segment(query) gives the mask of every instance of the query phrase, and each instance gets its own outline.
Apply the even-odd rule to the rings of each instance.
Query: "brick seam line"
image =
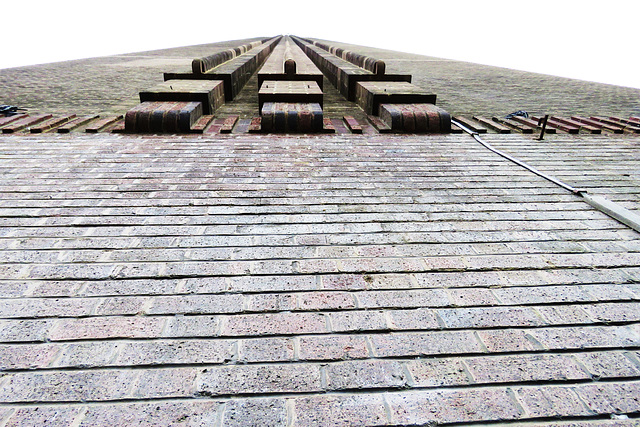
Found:
[[[472,131],[457,121],[452,120],[452,123],[456,125],[472,136],[478,142],[486,148],[491,151],[543,178],[581,197],[588,204],[621,223],[635,230],[640,232],[640,216],[616,203],[609,200],[602,196],[592,195],[588,194],[586,189],[578,189],[567,184],[561,181],[556,178],[546,174],[519,160],[501,151],[494,148],[480,138],[478,132]]]

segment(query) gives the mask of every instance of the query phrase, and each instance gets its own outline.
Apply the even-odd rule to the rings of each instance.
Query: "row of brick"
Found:
[[[385,74],[386,69],[386,65],[384,61],[338,47],[329,45],[329,44],[320,42],[320,41],[306,38],[308,39],[300,39],[305,41],[321,48],[333,54],[334,55],[375,74],[381,75]]]
[[[223,104],[234,99],[249,79],[262,64],[274,48],[281,37],[246,44],[203,58],[197,58],[192,62],[193,73],[165,73],[165,82],[155,87],[140,92],[141,104],[127,112],[125,120],[125,132],[134,133],[178,133],[203,132],[213,121],[213,113]],[[222,125],[218,132],[227,133],[234,127],[232,122],[230,126]]]
[[[492,301],[496,299],[513,302],[518,293],[531,302],[537,301],[541,303],[562,302],[561,289],[570,287],[569,294],[578,297],[578,301],[601,299],[602,301],[637,300],[639,289],[640,267],[625,268],[605,269],[588,268],[576,269],[482,271],[457,272],[364,274],[273,276],[240,276],[174,279],[90,280],[59,281],[49,280],[6,280],[0,282],[0,292],[5,298],[28,297],[58,297],[81,296],[105,297],[125,295],[163,295],[193,293],[217,294],[227,292],[251,294],[264,291],[279,292],[383,290],[452,289],[447,293],[452,298],[460,300],[460,292],[471,296],[477,291],[478,295],[468,297],[470,301],[484,300]],[[495,297],[487,296],[487,288],[494,288],[491,294]],[[459,306],[469,305],[461,300]],[[518,288],[514,293],[510,288]]]
[[[558,130],[570,134],[586,133],[599,134],[606,132],[616,134],[640,134],[640,118],[634,117],[625,118],[593,116],[589,117],[575,116],[568,118],[556,116],[549,116],[545,130],[545,134],[555,134]],[[543,116],[534,116],[527,118],[518,116],[508,119],[494,116],[490,119],[482,116],[473,116],[473,120],[463,117],[455,117],[455,119],[471,130],[478,133],[486,133],[488,128],[497,133],[507,134],[513,131],[525,134],[530,134],[541,131]]]
[[[638,384],[602,383],[593,385],[585,384],[562,386],[523,386],[515,388],[499,387],[489,390],[471,388],[454,390],[410,392],[397,391],[386,393],[334,393],[306,396],[217,399],[183,400],[109,404],[45,405],[4,407],[0,414],[10,426],[45,422],[54,418],[62,425],[93,426],[132,425],[170,425],[188,422],[193,425],[212,425],[217,422],[229,427],[263,424],[274,426],[302,425],[309,426],[354,426],[423,425],[455,423],[470,425],[475,422],[482,424],[492,421],[506,423],[510,420],[519,420],[517,426],[531,419],[530,427],[555,426],[591,427],[595,425],[611,427],[627,427],[637,425],[637,420],[616,416],[612,420],[610,415],[634,410],[633,400],[627,397],[638,393]],[[601,415],[596,421],[584,420],[585,416]],[[554,421],[558,418],[569,418],[565,421]]]
[[[192,61],[192,70],[193,74],[204,74],[223,63],[235,58],[268,41],[270,39],[264,39],[262,40],[249,43],[232,48],[201,58],[197,58]]]
[[[293,40],[297,43],[304,52],[316,65],[348,101],[355,101],[356,82],[361,81],[392,81],[411,82],[411,75],[383,74],[377,74],[363,68],[337,56],[320,47],[315,45],[300,38],[293,36]],[[383,67],[377,69],[383,69]]]
[[[383,348],[386,342],[382,335],[304,335],[292,337],[251,337],[238,339],[202,337],[196,332],[188,339],[179,337],[171,338],[171,332],[160,338],[152,337],[144,341],[125,339],[15,344],[11,343],[1,344],[0,367],[5,371],[72,369],[94,369],[124,367],[215,365],[240,364],[278,363],[281,368],[300,366],[297,362],[329,362],[338,367],[346,365],[356,371],[371,363],[382,367],[389,366],[411,372],[403,382],[403,386],[426,387],[540,381],[553,381],[640,377],[639,351],[630,340],[621,348],[616,348],[624,333],[632,332],[633,328],[626,326],[538,329],[526,330],[528,342],[519,342],[522,336],[505,334],[498,330],[479,331],[479,342],[466,332],[397,332],[393,335],[395,343],[405,344],[411,339],[418,341],[409,345],[411,355]],[[566,338],[572,330],[591,341],[583,350],[573,342],[566,350],[558,353],[558,345],[551,341]],[[428,371],[428,376],[421,384],[415,373],[415,368]],[[507,345],[496,343],[499,338],[509,338],[515,342]],[[607,332],[615,334],[611,339],[604,339]],[[406,359],[415,360],[404,367]],[[392,389],[399,384],[385,384]],[[490,345],[485,351],[482,345]]]
[[[289,81],[314,81],[321,90],[323,87],[323,74],[292,40],[289,36],[284,36],[283,38],[275,48],[258,73],[258,87],[261,88],[265,80],[276,81],[282,80]]]
[[[111,116],[101,118],[97,115],[78,117],[74,114],[62,116],[54,116],[51,114],[38,114],[34,115],[26,114],[19,114],[14,116],[0,117],[0,128],[3,134],[11,134],[23,132],[29,132],[33,134],[37,134],[55,131],[59,133],[67,133],[81,129],[88,133],[109,132],[115,129],[121,124],[122,116]]]
[[[30,403],[41,399],[50,402],[108,401],[124,399],[149,399],[206,396],[292,394],[385,389],[389,390],[408,389],[415,391],[434,389],[452,391],[461,386],[512,385],[523,388],[529,383],[543,381],[570,384],[563,386],[579,388],[596,376],[603,385],[612,380],[632,379],[625,385],[633,390],[640,390],[635,381],[640,375],[638,353],[606,352],[593,352],[585,354],[567,355],[562,354],[423,359],[407,361],[371,359],[322,363],[254,364],[236,364],[218,366],[207,363],[202,366],[116,370],[96,369],[77,371],[19,372],[5,374],[4,383],[0,390],[0,398],[7,403]],[[203,345],[197,341],[183,343],[187,349],[176,352],[161,363],[169,365],[182,353],[184,357],[194,359],[190,349],[220,351],[223,357],[225,350]],[[106,353],[102,359],[109,366],[109,355],[118,367],[117,355]],[[625,396],[631,406],[637,403],[636,398]],[[220,359],[216,355],[204,356],[195,359]],[[120,358],[127,367],[127,355],[120,353]],[[266,348],[249,349],[267,352]],[[138,353],[129,345],[130,353]],[[91,388],[84,388],[82,384],[91,384]]]
[[[426,330],[488,328],[519,326],[525,327],[639,322],[637,297],[632,292],[634,287],[627,287],[616,294],[627,291],[624,301],[595,303],[591,302],[557,305],[563,302],[552,289],[530,289],[509,288],[511,295],[521,294],[523,300],[519,306],[514,300],[510,304],[496,305],[495,295],[483,288],[469,290],[462,288],[448,294],[441,290],[365,291],[356,292],[316,291],[268,295],[264,296],[221,293],[191,295],[187,294],[146,297],[135,296],[100,298],[83,297],[62,299],[58,297],[24,298],[7,298],[0,306],[0,317],[12,320],[7,325],[17,323],[18,319],[31,318],[35,319],[85,317],[90,316],[95,321],[100,317],[141,315],[164,316],[174,314],[199,316],[224,313],[218,320],[239,325],[252,323],[258,313],[269,313],[275,323],[278,318],[303,319],[314,318],[319,324],[315,333],[328,332]],[[570,296],[584,297],[584,292],[568,291],[565,300]],[[281,314],[282,310],[296,314]],[[386,314],[376,310],[386,309]]]
[[[224,94],[227,102],[236,98],[240,91],[255,72],[259,69],[278,43],[281,37],[278,36],[268,40],[263,43],[240,55],[209,70],[205,74],[185,73],[164,73],[164,81],[179,79],[177,80],[188,79],[222,80],[224,83]]]

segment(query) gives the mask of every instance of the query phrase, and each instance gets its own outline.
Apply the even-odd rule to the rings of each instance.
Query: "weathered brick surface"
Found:
[[[0,370],[0,416],[9,425],[33,425],[54,417],[63,425],[386,425],[465,424],[501,422],[544,424],[559,416],[590,426],[613,414],[634,416],[638,413],[640,264],[638,234],[589,207],[578,198],[499,159],[463,136],[183,136],[73,135],[5,136],[0,143]],[[576,159],[574,140],[554,143],[565,164],[514,137],[490,135],[494,143],[527,154],[534,163],[609,192],[631,206],[638,203],[633,167],[636,146],[612,137],[594,142],[582,134],[595,175]],[[596,144],[606,148],[609,165],[597,161]]]

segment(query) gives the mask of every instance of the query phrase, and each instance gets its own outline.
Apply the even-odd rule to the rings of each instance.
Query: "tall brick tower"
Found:
[[[12,69],[0,70],[0,104],[6,105],[0,125],[0,425],[113,426],[310,426],[459,425],[637,426],[640,412],[640,191],[640,90],[597,84],[297,36],[275,36]]]

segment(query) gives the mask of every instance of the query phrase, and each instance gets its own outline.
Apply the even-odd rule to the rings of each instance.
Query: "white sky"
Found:
[[[636,50],[640,34],[640,0],[577,1],[571,0],[451,0],[390,0],[383,1],[313,0],[265,1],[245,0],[185,0],[181,1],[115,0],[94,3],[86,0],[27,1],[5,0],[0,8],[2,36],[0,55],[0,68],[166,48],[243,38],[281,34],[293,34],[493,65],[640,88],[640,62]]]

